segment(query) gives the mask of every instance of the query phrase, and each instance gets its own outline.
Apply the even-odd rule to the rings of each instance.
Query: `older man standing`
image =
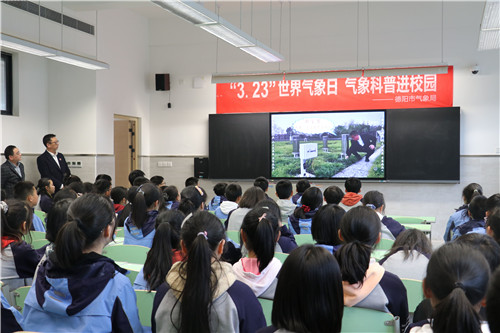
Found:
[[[16,146],[10,145],[5,148],[4,154],[6,161],[1,166],[1,188],[6,191],[7,198],[13,197],[14,193],[14,187],[18,182],[26,180],[25,179],[24,165],[20,162],[22,158],[22,155],[19,149]]]
[[[56,192],[63,187],[63,182],[65,177],[69,176],[71,172],[62,153],[56,153],[59,146],[59,141],[54,134],[48,134],[43,137],[43,143],[47,150],[37,158],[37,166],[42,178],[46,177],[51,179],[56,189]]]

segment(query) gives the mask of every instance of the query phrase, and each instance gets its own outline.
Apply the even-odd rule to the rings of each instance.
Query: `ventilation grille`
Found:
[[[9,5],[14,7],[42,17],[55,22],[75,29],[88,34],[94,35],[94,26],[76,19],[60,13],[51,9],[41,6],[36,3],[30,1],[20,0],[14,1],[2,0],[2,3]]]

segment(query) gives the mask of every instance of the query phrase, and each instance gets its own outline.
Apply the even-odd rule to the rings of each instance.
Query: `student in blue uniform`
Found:
[[[378,191],[368,191],[364,196],[362,200],[363,205],[371,208],[375,210],[381,221],[382,225],[382,238],[385,239],[395,240],[401,232],[405,231],[405,227],[401,225],[398,221],[384,215],[385,211],[385,201],[384,197],[382,193]]]
[[[344,304],[350,307],[354,306],[387,312],[400,317],[401,332],[403,332],[409,320],[407,292],[403,284],[397,276],[388,272],[379,264],[375,260],[370,258],[373,247],[380,241],[381,233],[381,224],[378,216],[373,210],[367,207],[360,206],[352,208],[345,214],[341,221],[339,236],[345,243],[335,254],[341,268],[344,294]]]
[[[302,179],[298,181],[296,185],[296,195],[295,193],[292,197],[292,201],[295,205],[300,206],[301,198],[304,192],[310,187],[311,187],[310,182],[306,179]]]
[[[474,183],[470,183],[463,189],[462,194],[463,205],[456,209],[456,212],[451,215],[447,223],[446,229],[443,238],[446,241],[450,241],[452,238],[455,229],[464,223],[469,221],[470,218],[467,212],[467,208],[473,197],[473,195],[483,195],[483,190],[480,184]]]
[[[487,198],[482,195],[474,195],[468,206],[467,213],[470,218],[470,220],[464,223],[459,226],[453,231],[452,240],[454,240],[463,235],[470,233],[486,234],[486,225],[485,221],[486,213],[486,204]]]
[[[163,195],[166,206],[167,209],[172,210],[177,210],[179,206],[180,195],[178,190],[177,187],[172,185],[173,186],[167,186],[167,187],[163,189]]]
[[[214,186],[213,190],[215,194],[215,195],[210,202],[207,210],[214,211],[221,205],[221,203],[227,200],[225,196],[224,197],[226,186],[227,188],[227,183],[218,183]]]
[[[22,325],[23,329],[31,331],[58,332],[143,332],[139,319],[135,294],[128,278],[123,274],[127,271],[115,265],[114,261],[101,255],[103,248],[112,241],[115,228],[115,213],[110,199],[90,192],[75,200],[68,209],[68,221],[59,232],[55,244],[55,250],[39,268],[36,278],[26,298]]]
[[[215,214],[218,218],[223,219],[227,219],[229,213],[238,208],[238,204],[241,199],[242,195],[242,189],[240,185],[236,184],[229,184],[225,189],[225,196],[227,200],[223,201],[217,209],[215,209]]]
[[[317,246],[323,247],[333,254],[342,246],[342,242],[339,238],[338,233],[340,226],[340,221],[346,212],[343,208],[335,204],[329,204],[321,207],[317,212],[312,219],[312,223],[311,230],[312,236],[315,241]]]
[[[311,234],[311,228],[312,218],[323,203],[323,195],[320,189],[316,187],[309,187],[304,193],[301,199],[301,205],[296,208],[293,214],[289,216],[290,228],[291,231],[296,234]]]
[[[224,228],[219,219],[209,212],[201,211],[195,213],[184,224],[181,230],[181,249],[188,259],[173,265],[166,278],[166,283],[158,288],[153,304],[152,323],[152,332],[254,332],[266,325],[265,319],[259,302],[249,287],[236,279],[232,267],[229,263],[218,261],[224,249],[225,237]]]
[[[132,202],[131,213],[125,221],[124,226],[125,235],[124,238],[124,244],[137,245],[151,247],[155,231],[155,221],[158,214],[159,202],[161,194],[158,188],[153,183],[145,183],[137,188],[135,195]]]

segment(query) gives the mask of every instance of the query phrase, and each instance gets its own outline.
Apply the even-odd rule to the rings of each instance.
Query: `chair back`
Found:
[[[151,320],[153,304],[154,298],[156,294],[156,291],[152,291],[150,292],[146,290],[135,290],[137,301],[137,306],[139,314],[140,321],[142,326],[151,327]]]
[[[39,249],[45,245],[51,243],[46,239],[37,239],[32,241],[31,245],[33,249]]]
[[[226,230],[227,237],[231,239],[234,243],[242,245],[240,243],[240,231],[238,230],[228,230],[227,232]]]
[[[413,313],[418,305],[424,300],[423,288],[422,286],[423,282],[421,280],[407,279],[403,278],[401,279],[407,291],[408,305],[409,313]]]
[[[29,291],[31,287],[32,286],[22,286],[24,287],[20,287],[13,291],[14,301],[14,305],[16,309],[22,313],[24,308],[24,302]]]
[[[106,246],[103,250],[103,255],[112,259],[115,261],[119,261],[143,265],[145,262],[149,248],[144,246],[136,245],[112,245]]]
[[[347,332],[360,332],[383,333],[393,333],[400,332],[400,328],[399,317],[394,317],[392,314],[371,309],[355,307],[348,307],[344,307],[344,312],[342,322],[342,333]]]
[[[314,244],[314,242],[313,238],[311,234],[296,234],[298,235],[294,235],[295,240],[298,246],[300,246],[304,244]]]
[[[267,326],[273,325],[272,324],[272,313],[273,301],[268,299],[258,298],[259,301],[262,307],[263,311],[266,321]]]
[[[288,253],[276,252],[275,251],[274,257],[278,259],[283,264],[288,256],[289,255]]]
[[[380,250],[389,250],[391,249],[393,244],[394,244],[394,240],[386,239],[381,238],[379,243],[375,246],[375,249]]]

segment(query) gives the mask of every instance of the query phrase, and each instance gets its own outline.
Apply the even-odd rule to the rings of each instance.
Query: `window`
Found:
[[[2,52],[1,53],[1,115],[13,115],[13,95],[12,60],[12,55],[8,53]]]

